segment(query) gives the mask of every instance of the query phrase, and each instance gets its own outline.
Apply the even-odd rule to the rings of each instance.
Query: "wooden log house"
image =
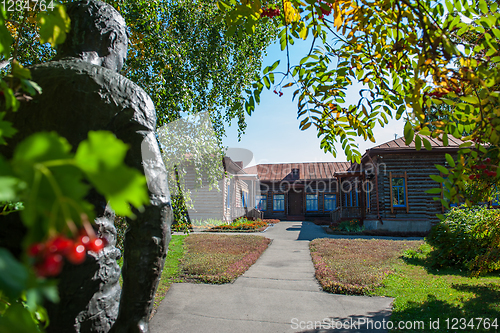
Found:
[[[392,231],[428,231],[437,220],[436,214],[444,212],[440,202],[433,199],[434,195],[425,193],[426,190],[440,186],[428,176],[439,173],[434,164],[446,165],[445,153],[455,156],[462,141],[450,137],[448,146],[444,147],[440,140],[426,136],[433,149],[429,151],[423,148],[417,151],[414,142],[406,146],[402,137],[367,150],[362,157],[360,165],[343,162],[291,163],[283,164],[261,164],[244,169],[245,172],[256,176],[260,182],[260,194],[256,193],[256,208],[264,212],[264,218],[275,218],[293,220],[299,220],[311,218],[328,218],[335,222],[348,219],[360,219],[367,229],[382,229]]]

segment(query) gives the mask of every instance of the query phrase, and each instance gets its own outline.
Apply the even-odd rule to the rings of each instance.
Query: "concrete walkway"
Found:
[[[314,276],[314,269],[308,248],[310,239],[326,237],[336,237],[325,233],[322,228],[309,222],[280,222],[263,233],[258,234],[273,239],[269,247],[252,267],[232,284],[216,285],[182,283],[172,285],[150,324],[151,333],[178,332],[236,332],[240,333],[249,332],[255,333],[264,332],[386,332],[381,327],[389,318],[393,299],[381,297],[347,296],[330,294],[322,291]]]

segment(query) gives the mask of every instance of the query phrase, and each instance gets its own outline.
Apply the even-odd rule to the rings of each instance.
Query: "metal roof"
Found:
[[[348,170],[351,164],[350,162],[311,162],[307,163],[293,163],[271,164],[261,164],[243,169],[245,172],[251,174],[257,174],[260,181],[273,181],[277,182],[285,180],[295,181],[296,180],[306,180],[329,179],[335,178],[335,173],[342,172]],[[298,174],[296,177],[292,172],[293,169],[298,169]]]

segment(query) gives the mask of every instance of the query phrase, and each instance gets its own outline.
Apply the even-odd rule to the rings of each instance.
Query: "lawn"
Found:
[[[316,239],[310,245],[318,280],[326,291],[347,294],[359,294],[395,297],[391,319],[393,323],[402,321],[423,322],[425,330],[403,330],[407,332],[473,332],[496,332],[500,325],[500,298],[500,279],[497,274],[475,278],[469,277],[468,273],[457,269],[437,270],[431,268],[427,259],[432,247],[421,241],[411,241]],[[431,330],[430,321],[434,324]]]
[[[435,322],[439,320],[439,328],[432,332],[453,332],[457,331],[476,332],[496,332],[500,327],[500,278],[498,273],[471,279],[469,273],[456,269],[439,270],[430,268],[427,259],[428,253],[432,250],[429,245],[425,244],[416,252],[407,252],[403,260],[399,261],[394,267],[395,273],[387,277],[384,281],[383,286],[376,289],[373,294],[394,297],[392,320],[397,321],[418,320],[427,323],[431,320]]]

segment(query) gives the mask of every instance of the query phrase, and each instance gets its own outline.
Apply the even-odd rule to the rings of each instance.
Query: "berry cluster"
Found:
[[[280,91],[279,92],[275,89],[276,90],[272,91],[280,97],[284,94]]]
[[[469,176],[469,179],[473,180],[475,179],[479,179],[484,176],[489,177],[496,177],[498,172],[492,169],[497,168],[497,166],[490,164],[491,160],[489,157],[483,160],[483,163],[475,165],[472,166],[472,170],[475,170],[474,173]]]
[[[281,15],[280,14],[280,9],[278,8],[263,8],[262,10],[261,17],[268,17],[270,18]]]
[[[439,91],[434,91],[430,93],[426,94],[427,95],[436,98],[440,98],[446,95],[451,92],[455,92],[457,94],[461,93],[461,89],[460,87],[456,87],[454,88],[450,88]]]
[[[319,15],[319,19],[323,19],[325,15],[326,16],[329,16],[331,13],[333,8],[333,4],[329,3],[324,3],[325,4],[330,8],[326,9],[322,8],[324,7],[320,7],[321,14]],[[319,4],[321,4],[322,2],[323,1],[319,1]]]
[[[43,243],[35,243],[28,248],[28,256],[35,258],[35,270],[38,276],[45,277],[52,276],[56,276],[61,272],[63,264],[63,257],[73,264],[82,264],[85,260],[87,251],[100,252],[105,246],[105,239],[89,236],[84,230],[73,240],[61,235],[54,237]]]

